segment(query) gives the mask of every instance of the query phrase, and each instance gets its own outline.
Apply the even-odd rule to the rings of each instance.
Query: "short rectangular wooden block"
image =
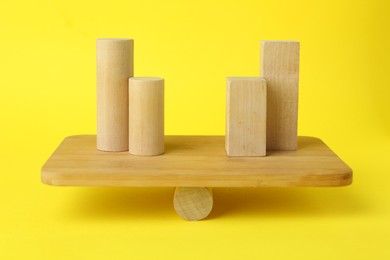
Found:
[[[265,79],[260,77],[228,77],[227,82],[226,119],[226,139],[225,143],[226,151],[229,156],[266,156],[266,98],[267,92]]]
[[[299,42],[291,41],[261,41],[261,70],[262,76],[266,79],[268,95],[267,100],[267,150],[297,150],[297,132],[298,110],[298,92],[299,70],[299,58],[300,46]]]

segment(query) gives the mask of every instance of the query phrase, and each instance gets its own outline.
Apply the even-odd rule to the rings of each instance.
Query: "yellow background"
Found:
[[[44,0],[26,1],[0,0],[0,259],[284,259],[390,259],[390,165],[390,99],[389,72],[390,66],[389,7],[385,0],[357,1],[279,1],[237,1],[118,1]],[[354,184],[341,188],[214,188],[215,207],[211,215],[206,221],[186,222],[178,217],[172,207],[173,188],[115,188],[51,187],[40,184],[40,168],[64,137],[71,134],[95,134],[95,40],[99,37],[129,37],[135,39],[135,76],[160,76],[166,78],[166,134],[224,134],[225,110],[225,76],[259,76],[260,39],[288,39],[301,41],[300,97],[299,108],[299,134],[321,137],[354,171]]]

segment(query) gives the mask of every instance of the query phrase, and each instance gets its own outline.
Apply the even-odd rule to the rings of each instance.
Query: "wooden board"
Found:
[[[267,82],[267,150],[297,150],[298,94],[299,68],[299,57],[300,47],[299,42],[289,41],[261,41],[261,74]]]
[[[64,140],[42,168],[42,181],[48,185],[70,186],[173,186],[180,187],[243,187],[248,186],[259,187],[272,186],[276,187],[305,186],[341,186],[350,184],[352,180],[352,170],[325,145],[320,139],[309,137],[299,137],[297,151],[268,151],[266,157],[227,157],[224,146],[225,136],[165,136],[165,153],[159,156],[149,157],[134,156],[126,152],[104,152],[96,150],[96,135],[69,136]]]
[[[228,77],[226,89],[226,142],[225,140],[226,151],[229,156],[266,156],[266,82],[264,78],[258,77]]]

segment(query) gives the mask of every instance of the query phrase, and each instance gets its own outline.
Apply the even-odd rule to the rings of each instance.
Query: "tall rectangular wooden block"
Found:
[[[298,111],[298,94],[299,72],[299,58],[300,46],[299,42],[291,41],[261,41],[261,74],[267,81],[267,146],[267,150],[297,150],[297,133]]]
[[[226,135],[225,146],[228,156],[266,156],[266,101],[267,89],[265,79],[260,77],[227,77],[227,84],[226,117]]]

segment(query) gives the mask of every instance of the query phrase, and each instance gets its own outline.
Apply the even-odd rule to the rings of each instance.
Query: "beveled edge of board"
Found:
[[[335,187],[346,186],[352,184],[353,178],[353,170],[332,151],[319,137],[300,136],[297,138],[309,138],[321,142],[338,160],[344,164],[344,168],[335,173],[319,176],[315,174],[304,177],[308,184],[302,184],[302,176],[296,175],[297,182],[286,181],[282,178],[274,178],[271,174],[265,175],[265,179],[260,179],[257,177],[250,179],[239,180],[234,178],[227,181],[223,180],[211,179],[203,182],[198,180],[196,184],[190,179],[182,179],[176,180],[173,178],[165,182],[160,182],[156,185],[147,180],[144,183],[136,178],[133,180],[130,178],[119,178],[108,181],[103,178],[94,180],[88,179],[82,180],[79,176],[67,182],[62,177],[69,174],[63,173],[57,173],[47,169],[45,167],[52,157],[65,141],[75,138],[92,137],[97,135],[74,135],[65,137],[46,162],[41,169],[41,181],[45,184],[55,186],[87,186],[104,187],[108,186],[147,187]],[[195,136],[181,135],[175,135],[169,137],[197,137],[201,138],[214,137],[224,137],[219,135],[207,136],[193,135]],[[287,153],[292,151],[266,151],[271,155]],[[272,178],[272,184],[266,179]],[[288,174],[287,177],[295,176],[293,174]],[[199,177],[204,177],[201,173]],[[235,157],[238,158],[246,158],[244,157]]]

